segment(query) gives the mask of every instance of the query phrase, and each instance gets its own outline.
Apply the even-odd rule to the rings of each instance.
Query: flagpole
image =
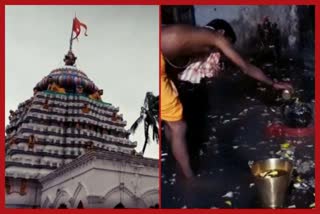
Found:
[[[72,51],[72,47],[73,37],[72,39],[73,33],[73,20],[72,23],[72,27],[71,31],[70,42],[69,51]]]

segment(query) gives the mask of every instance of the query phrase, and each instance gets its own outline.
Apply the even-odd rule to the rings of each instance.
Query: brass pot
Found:
[[[289,184],[290,184],[292,175],[293,167],[292,163],[290,161],[274,158],[269,159],[257,161],[252,165],[251,170],[252,174],[254,175],[256,187],[258,191],[259,197],[261,201],[262,207],[267,208],[276,208],[283,207],[287,192]],[[272,170],[276,170],[280,172],[279,176],[272,177],[268,176],[261,176],[261,173],[267,172]]]

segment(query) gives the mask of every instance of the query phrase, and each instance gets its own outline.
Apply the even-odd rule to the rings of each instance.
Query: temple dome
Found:
[[[100,89],[89,79],[85,73],[74,66],[65,66],[58,68],[50,72],[50,74],[44,77],[40,82],[36,84],[35,88],[39,91],[47,90],[50,78],[55,82],[61,87],[65,89],[67,93],[74,93],[76,89],[76,87],[80,85],[83,87],[84,93],[89,94],[96,92],[96,91]]]

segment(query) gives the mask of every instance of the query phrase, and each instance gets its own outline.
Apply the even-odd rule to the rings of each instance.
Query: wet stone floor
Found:
[[[161,160],[162,164],[162,207],[167,208],[257,208],[261,207],[250,169],[250,165],[253,161],[275,157],[293,160],[294,170],[292,181],[288,191],[284,207],[295,208],[308,208],[314,206],[314,136],[306,137],[271,137],[266,135],[265,130],[267,125],[282,120],[280,109],[283,102],[279,99],[280,94],[253,81],[238,72],[226,72],[216,80],[206,80],[197,86],[186,83],[177,83],[181,99],[184,106],[185,119],[188,125],[187,138],[192,165],[197,175],[195,186],[185,183],[173,157],[168,144],[163,135]],[[268,70],[270,76],[279,80],[291,80],[299,97],[313,108],[314,104],[314,81],[313,77],[304,76],[293,71],[298,66],[291,67],[285,66],[281,69]]]

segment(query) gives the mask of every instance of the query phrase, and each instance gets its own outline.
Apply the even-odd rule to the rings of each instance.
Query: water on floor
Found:
[[[187,183],[183,180],[170,151],[169,145],[162,136],[162,207],[179,208],[256,208],[261,206],[258,199],[256,190],[249,166],[252,161],[275,157],[285,158],[293,161],[295,167],[293,181],[289,188],[288,195],[284,207],[308,208],[314,204],[314,136],[306,137],[278,137],[272,138],[266,135],[265,130],[267,125],[282,120],[280,110],[283,103],[280,98],[280,93],[273,90],[246,77],[239,72],[234,72],[236,68],[230,67],[219,78],[212,80],[205,80],[199,85],[193,85],[186,83],[177,83],[188,127],[188,132],[187,136],[192,165],[197,175],[197,179],[191,183]],[[293,84],[300,100],[309,104],[314,110],[314,77],[310,75],[303,75],[315,72],[304,69],[310,69],[289,59],[287,62],[280,66],[266,65],[263,69],[267,74],[279,80],[290,80]]]

